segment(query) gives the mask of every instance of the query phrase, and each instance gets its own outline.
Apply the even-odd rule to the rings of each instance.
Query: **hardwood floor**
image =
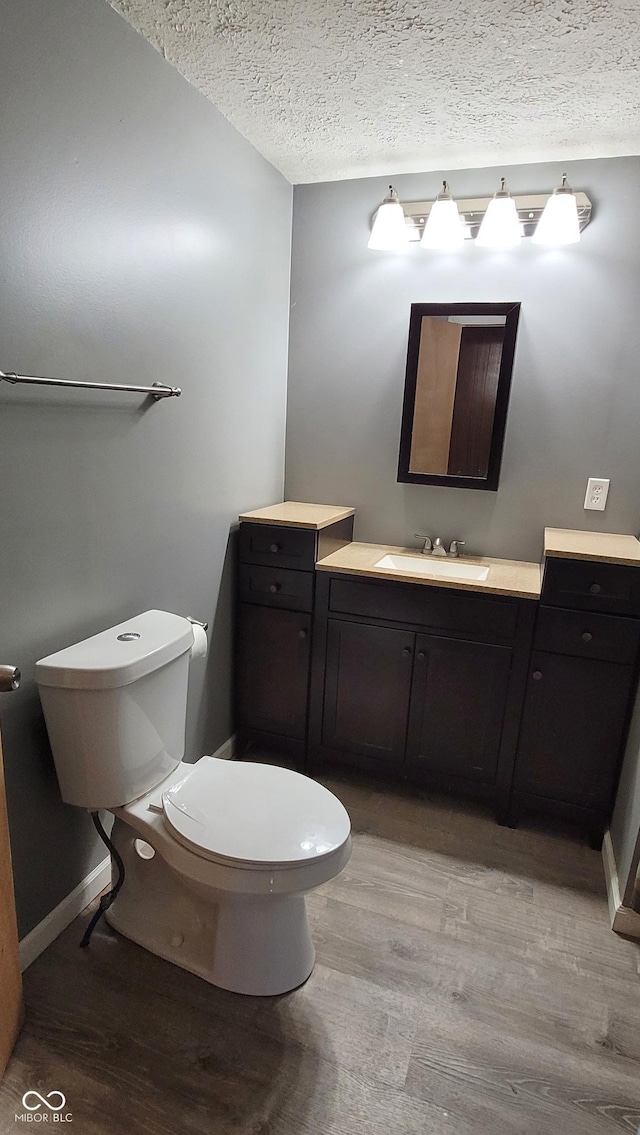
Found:
[[[26,1022],[0,1091],[0,1132],[15,1134],[24,1091],[64,1091],[76,1135],[461,1135],[635,1135],[640,1125],[640,948],[610,932],[600,855],[575,839],[541,830],[500,828],[479,808],[360,779],[324,778],[350,810],[355,834],[352,861],[341,875],[308,898],[317,954],[316,969],[304,987],[280,998],[252,999],[225,993],[137,948],[101,922],[87,951],[77,947],[90,911],[86,911],[25,973]]]

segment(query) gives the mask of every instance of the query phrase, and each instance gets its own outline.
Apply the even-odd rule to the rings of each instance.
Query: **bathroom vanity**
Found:
[[[640,544],[634,537],[547,529],[542,564],[468,557],[459,560],[482,578],[464,579],[452,574],[451,562],[430,560],[426,576],[407,550],[352,542],[353,510],[288,503],[240,517],[237,677],[237,736],[240,755],[254,743],[271,743],[291,753],[312,774],[327,765],[350,766],[493,801],[499,822],[515,824],[523,811],[559,813],[579,822],[595,844],[601,839],[612,807],[640,650]]]
[[[352,540],[355,509],[286,503],[240,516],[236,661],[236,705],[237,747],[241,753],[250,742],[278,746],[295,757],[301,766],[305,763],[308,716],[308,701],[315,586],[315,566],[318,561]]]
[[[309,748],[312,769],[323,763],[350,764],[453,790],[494,798],[499,818],[506,819],[519,719],[535,613],[535,601],[523,596],[539,587],[538,565],[513,565],[509,587],[504,579],[496,592],[471,590],[463,584],[447,586],[433,577],[425,583],[398,579],[398,572],[374,566],[391,549],[353,543],[318,563],[309,726]],[[495,560],[497,573],[505,567]]]
[[[543,578],[520,730],[510,812],[512,823],[523,809],[543,810],[564,814],[588,827],[593,844],[598,844],[609,820],[615,794],[632,701],[637,686],[640,639],[640,544],[634,537],[546,529]]]

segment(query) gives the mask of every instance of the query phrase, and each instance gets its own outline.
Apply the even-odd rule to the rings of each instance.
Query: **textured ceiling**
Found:
[[[194,86],[204,93],[248,140],[294,183],[413,171],[640,153],[640,0],[276,0],[109,0]]]

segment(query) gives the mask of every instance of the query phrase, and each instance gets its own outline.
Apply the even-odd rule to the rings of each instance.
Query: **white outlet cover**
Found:
[[[584,510],[589,510],[604,511],[606,504],[609,488],[610,480],[605,478],[592,477],[588,479],[584,505]]]

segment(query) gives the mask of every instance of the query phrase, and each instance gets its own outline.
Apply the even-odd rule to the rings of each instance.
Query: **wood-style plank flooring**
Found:
[[[600,855],[572,837],[527,826],[515,831],[499,827],[483,808],[350,777],[325,779],[351,812],[355,835],[352,861],[340,876],[308,898],[318,961],[310,980],[297,991],[279,998],[253,999],[226,993],[136,947],[101,923],[86,951],[77,946],[90,912],[85,912],[25,973],[26,1022],[0,1091],[0,1132],[13,1134],[24,1127],[13,1119],[25,1090],[64,1091],[72,1118],[69,1135],[387,1135],[636,1135],[640,1124],[640,947],[610,932]]]

